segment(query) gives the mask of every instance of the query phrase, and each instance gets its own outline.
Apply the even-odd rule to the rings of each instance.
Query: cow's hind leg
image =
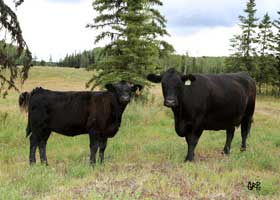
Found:
[[[45,137],[40,140],[39,145],[39,150],[41,163],[44,164],[48,165],[46,153],[46,149],[47,141],[50,135],[50,131]]]
[[[100,138],[99,147],[99,154],[100,162],[102,163],[104,159],[104,152],[106,148],[107,144],[107,138],[102,138],[101,140]]]
[[[93,165],[96,163],[96,153],[98,149],[99,145],[99,140],[96,132],[90,131],[89,135],[90,139],[90,164]]]
[[[188,150],[187,155],[185,159],[185,161],[192,161],[194,156],[194,151],[200,137],[203,131],[202,129],[198,129],[200,130],[192,131],[192,132],[187,134],[186,137],[185,137],[188,144]]]
[[[226,130],[227,138],[226,136],[226,141],[223,152],[228,155],[230,152],[232,140],[234,136],[235,128],[236,127],[233,127]]]
[[[240,151],[245,151],[246,149],[246,141],[247,137],[250,132],[252,120],[252,118],[250,117],[246,118],[244,118],[241,123],[241,130],[242,142],[241,146]]]
[[[29,162],[31,164],[35,164],[36,162],[36,149],[38,145],[38,138],[36,134],[32,133],[29,139],[30,141],[30,147]]]

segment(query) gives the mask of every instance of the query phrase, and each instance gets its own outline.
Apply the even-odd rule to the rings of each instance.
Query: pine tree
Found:
[[[0,33],[1,41],[5,44],[0,47],[0,68],[1,66],[0,75],[0,95],[6,97],[8,90],[13,89],[19,91],[15,84],[15,79],[20,78],[22,83],[27,79],[28,75],[28,71],[31,65],[32,59],[31,53],[28,48],[22,36],[22,32],[16,15],[9,6],[6,5],[3,0],[0,0]],[[16,52],[12,55],[7,53],[7,48],[11,49],[16,46]],[[23,68],[17,68],[18,60],[22,56],[23,64]],[[24,0],[14,0],[16,7],[20,5]],[[4,73],[4,69],[9,70],[9,78]],[[11,37],[11,40],[6,39]]]
[[[81,56],[80,57],[80,67],[83,68],[87,68],[89,64],[90,60],[89,61],[89,57],[86,52],[83,52]]]
[[[239,16],[240,23],[239,25],[241,29],[241,34],[235,35],[231,40],[231,47],[234,52],[228,60],[227,58],[227,65],[229,66],[229,70],[232,71],[246,71],[250,73],[251,75],[255,76],[256,64],[254,61],[254,56],[256,56],[256,47],[255,47],[257,42],[255,34],[256,34],[257,23],[258,19],[254,16],[256,12],[255,5],[256,7],[255,0],[249,0],[247,3],[246,8],[244,11],[246,15],[244,16]]]
[[[276,21],[275,19],[273,24],[274,26],[277,30],[277,32],[274,38],[274,42],[275,46],[273,47],[274,53],[274,55],[276,59],[275,67],[277,71],[277,74],[276,79],[274,85],[276,85],[278,88],[278,95],[280,95],[280,11],[278,11],[279,18]]]
[[[157,66],[155,70],[158,71],[165,71],[172,65],[171,62],[171,57],[170,57],[173,52],[175,51],[172,45],[169,44],[165,42],[162,42],[162,46],[159,53],[159,61]]]
[[[269,84],[273,83],[275,76],[276,71],[274,67],[274,59],[272,55],[273,45],[273,37],[274,37],[272,29],[272,23],[268,14],[266,13],[263,18],[260,24],[259,25],[259,29],[258,38],[257,38],[259,46],[258,53],[259,54],[256,80],[258,83],[259,91],[261,94],[261,88],[264,83],[269,83]]]
[[[49,66],[53,66],[52,54],[51,56],[51,53],[49,59],[48,64]]]
[[[97,29],[102,29],[102,33],[98,35],[95,41],[97,43],[106,38],[111,39],[110,43],[105,46],[103,53],[104,59],[94,65],[94,68],[99,70],[88,83],[88,86],[92,85],[92,89],[99,85],[103,85],[107,82],[116,82],[120,80],[125,80],[144,85],[148,83],[145,78],[146,73],[156,67],[160,53],[165,47],[171,47],[165,42],[156,39],[160,36],[168,35],[165,26],[166,20],[154,6],[161,6],[162,2],[158,0],[93,0],[93,7],[99,14],[94,20],[94,24],[87,26]]]

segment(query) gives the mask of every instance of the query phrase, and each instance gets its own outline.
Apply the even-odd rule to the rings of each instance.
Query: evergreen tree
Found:
[[[6,5],[3,0],[0,0],[0,33],[1,41],[5,44],[0,47],[0,68],[1,66],[0,75],[0,96],[6,96],[9,89],[13,88],[18,91],[18,90],[15,84],[15,79],[20,77],[22,84],[26,80],[28,75],[28,71],[31,65],[32,60],[31,53],[28,48],[22,36],[22,32],[16,15],[9,6]],[[18,59],[23,56],[23,68],[17,68],[18,63]],[[13,54],[7,53],[7,48],[12,49],[11,46],[16,47],[16,52]],[[15,5],[18,6],[24,1],[22,0],[15,0]],[[9,70],[9,78],[3,74],[5,73],[4,69]],[[6,39],[11,37],[11,40]]]
[[[172,58],[170,57],[173,52],[175,51],[172,45],[169,44],[165,42],[162,42],[162,45],[159,51],[159,60],[158,64],[159,63],[156,68],[157,71],[166,71],[172,64]]]
[[[274,26],[277,30],[277,32],[274,38],[274,42],[275,46],[273,47],[274,53],[274,55],[276,59],[275,67],[277,71],[276,79],[274,85],[276,85],[278,88],[278,95],[280,95],[280,11],[278,11],[279,18],[276,21],[275,19],[273,24]]]
[[[266,13],[263,18],[259,25],[259,31],[257,40],[260,47],[259,50],[259,55],[262,56],[271,55],[273,47],[273,37],[274,37],[272,29],[272,23],[268,13]]]
[[[61,58],[58,64],[58,65],[62,67],[73,67],[78,68],[80,67],[87,68],[91,65],[95,63],[95,52],[98,48],[88,51],[83,51],[83,53],[75,53],[68,55],[67,53],[66,55],[63,60]]]
[[[40,66],[46,66],[46,62],[43,60],[42,59],[39,63]]]
[[[167,35],[165,27],[166,20],[155,8],[155,6],[161,6],[162,2],[159,0],[109,0],[93,0],[93,6],[99,15],[94,20],[94,24],[87,26],[97,29],[102,29],[102,33],[98,35],[95,41],[97,43],[106,38],[110,38],[111,42],[104,47],[103,56],[107,57],[93,66],[99,70],[88,83],[88,86],[91,85],[93,90],[98,85],[103,85],[108,82],[116,82],[120,80],[125,80],[145,85],[148,83],[145,78],[147,71],[151,70],[157,65],[160,52],[166,47],[170,47],[167,43],[156,39],[157,37]]]
[[[53,64],[52,55],[50,55],[48,63],[49,66],[53,66]]]
[[[259,47],[258,54],[259,54],[256,80],[258,83],[259,91],[261,94],[261,88],[264,83],[273,83],[275,76],[276,71],[274,67],[274,59],[272,55],[273,43],[273,38],[272,23],[268,14],[266,13],[263,18],[260,24],[259,25],[258,41]]]
[[[187,59],[187,57],[186,59],[187,55],[181,55],[181,71],[180,69],[181,73],[186,74],[187,70],[187,61],[186,63]]]
[[[95,63],[95,59],[94,50],[88,52],[88,56],[89,64],[85,67],[89,67],[88,66]]]
[[[35,53],[32,59],[32,66],[37,65],[38,61],[37,63],[37,57]]]
[[[87,68],[89,65],[89,61],[90,63],[89,57],[85,51],[81,56],[80,61],[80,67],[83,68]]]
[[[231,45],[232,49],[234,52],[228,60],[227,58],[227,65],[229,66],[229,70],[232,71],[246,71],[250,73],[251,75],[255,76],[256,64],[254,60],[254,56],[256,56],[256,47],[257,40],[255,35],[256,33],[257,23],[258,19],[254,16],[256,12],[255,5],[256,7],[255,0],[250,0],[247,2],[246,9],[243,11],[245,12],[245,16],[239,16],[240,23],[239,25],[241,29],[241,34],[235,35],[231,40]]]

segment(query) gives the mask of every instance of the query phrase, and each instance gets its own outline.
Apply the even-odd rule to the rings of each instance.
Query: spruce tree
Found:
[[[278,95],[280,95],[280,11],[278,11],[279,18],[276,21],[275,19],[273,24],[277,31],[275,36],[274,37],[274,42],[275,46],[273,47],[274,53],[274,55],[276,59],[275,67],[277,71],[276,79],[274,84],[278,87]]]
[[[28,71],[31,65],[32,60],[31,53],[28,48],[23,38],[21,29],[16,15],[9,6],[6,5],[3,0],[0,0],[0,36],[1,41],[4,45],[0,45],[0,95],[6,97],[8,90],[12,89],[12,88],[18,91],[18,89],[15,84],[15,80],[20,77],[22,84],[26,80],[28,75]],[[24,0],[14,0],[15,6],[19,6]],[[21,68],[18,67],[18,59],[21,58],[23,62],[23,67]],[[11,49],[16,47],[16,52],[11,54],[7,49]]]
[[[93,8],[97,11],[98,15],[94,20],[94,24],[89,24],[88,27],[95,28],[103,31],[96,37],[95,44],[106,38],[110,39],[110,42],[105,47],[102,52],[104,59],[94,64],[93,68],[97,70],[87,85],[93,89],[97,86],[106,84],[108,82],[116,82],[122,80],[130,81],[136,83],[145,85],[149,83],[145,80],[145,74],[154,69],[159,62],[158,59],[162,50],[172,47],[165,42],[157,39],[159,36],[163,36],[168,34],[165,28],[166,20],[155,7],[163,5],[160,0],[93,0]]]
[[[83,52],[80,57],[80,66],[79,67],[83,68],[87,68],[89,64],[90,60],[89,61],[89,57],[86,52]]]
[[[259,46],[258,53],[259,57],[258,58],[258,64],[256,80],[258,83],[259,91],[261,94],[261,88],[264,83],[273,83],[275,76],[276,71],[274,67],[274,59],[272,55],[273,45],[273,37],[274,37],[272,29],[272,23],[268,14],[266,13],[263,18],[259,25],[259,29],[258,38],[257,38]]]
[[[257,22],[258,20],[255,16],[256,11],[255,6],[256,6],[255,1],[256,0],[250,0],[247,2],[246,9],[243,11],[245,12],[245,16],[240,15],[239,18],[240,22],[239,26],[241,30],[240,34],[234,36],[231,40],[231,45],[232,49],[234,52],[228,60],[227,58],[227,64],[229,68],[230,71],[245,71],[249,72],[252,76],[255,76],[256,64],[254,60],[254,56],[256,56],[256,46],[257,40],[255,35],[256,35]]]

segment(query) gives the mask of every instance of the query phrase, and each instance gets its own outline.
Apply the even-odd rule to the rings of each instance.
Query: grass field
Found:
[[[109,140],[105,155],[105,163],[94,168],[89,166],[89,140],[87,135],[70,138],[54,133],[50,137],[47,148],[47,152],[49,163],[48,167],[40,164],[37,153],[37,166],[28,166],[29,140],[25,138],[26,116],[20,112],[17,103],[18,94],[12,91],[6,99],[0,99],[0,199],[122,199],[241,199],[280,199],[280,100],[267,97],[258,98],[254,122],[248,141],[247,151],[243,153],[239,152],[241,142],[240,129],[237,130],[233,140],[231,153],[229,157],[221,154],[226,138],[224,131],[205,131],[201,137],[197,147],[195,160],[192,164],[183,162],[187,148],[185,140],[177,136],[174,129],[173,116],[169,109],[162,106],[162,99],[159,85],[153,89],[148,104],[131,103],[124,113],[121,128],[115,137]],[[79,69],[55,68],[46,68],[33,67],[30,73],[30,78],[23,87],[22,91],[31,89],[38,86],[56,90],[85,90],[85,83],[90,77],[90,73]],[[249,181],[261,183],[261,190],[248,190],[247,186]]]

